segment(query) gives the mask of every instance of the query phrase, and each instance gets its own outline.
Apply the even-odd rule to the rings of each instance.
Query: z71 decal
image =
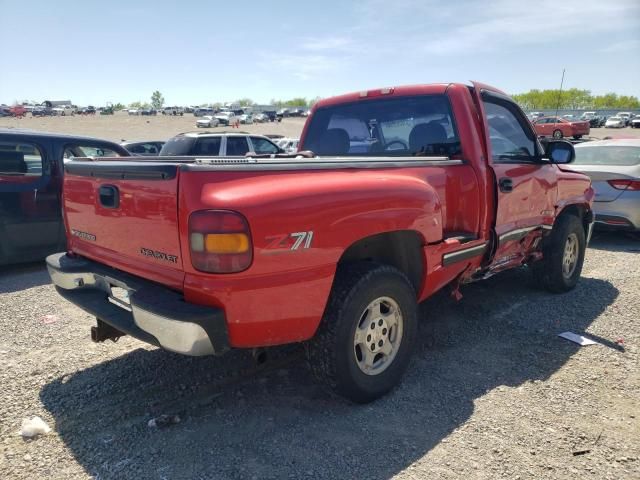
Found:
[[[266,249],[269,250],[287,250],[292,251],[302,249],[309,249],[312,244],[314,233],[313,231],[306,231],[304,232],[297,232],[265,237],[268,242]]]

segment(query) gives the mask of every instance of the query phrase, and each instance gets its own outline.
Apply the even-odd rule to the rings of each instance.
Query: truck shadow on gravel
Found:
[[[527,271],[517,269],[463,289],[463,302],[456,303],[443,293],[423,304],[420,341],[412,364],[400,387],[384,398],[366,406],[353,405],[331,395],[312,383],[300,347],[272,349],[266,362],[257,368],[248,352],[237,351],[221,358],[187,358],[157,350],[139,349],[87,369],[52,381],[41,389],[40,398],[55,419],[55,431],[89,474],[105,478],[347,478],[382,479],[391,477],[430,451],[472,415],[475,400],[498,386],[515,387],[533,381],[549,379],[580,347],[555,336],[568,330],[581,334],[616,298],[619,292],[608,282],[584,277],[575,291],[564,295],[553,295],[532,289]],[[162,414],[180,415],[181,422],[162,428],[148,428],[148,420]]]
[[[593,249],[610,251],[615,252],[619,252],[640,253],[640,233],[618,232],[595,231],[589,244],[589,248]]]
[[[4,266],[0,266],[0,294],[14,292],[51,283],[46,267],[43,261],[37,262]]]

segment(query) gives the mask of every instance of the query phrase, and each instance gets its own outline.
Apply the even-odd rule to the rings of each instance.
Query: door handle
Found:
[[[113,209],[118,208],[119,204],[119,192],[117,186],[108,185],[104,185],[99,187],[99,194],[100,204],[104,207]]]
[[[510,178],[504,177],[506,178],[501,178],[499,181],[499,185],[500,191],[504,193],[508,193],[512,191],[513,189],[513,182],[511,178]]]

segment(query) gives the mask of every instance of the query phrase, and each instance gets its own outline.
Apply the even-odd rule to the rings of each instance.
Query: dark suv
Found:
[[[115,143],[98,139],[15,129],[0,129],[0,265],[44,259],[47,255],[66,248],[65,234],[61,211],[61,195],[64,162],[74,157],[87,156],[130,156],[126,149]]]
[[[257,154],[272,154],[285,153],[276,144],[266,137],[259,135],[254,135],[243,132],[233,131],[235,132],[218,132],[214,133],[204,132],[191,132],[179,134],[167,141],[160,152],[160,156],[244,156],[251,151]]]

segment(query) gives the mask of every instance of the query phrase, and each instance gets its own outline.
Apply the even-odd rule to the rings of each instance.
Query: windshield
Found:
[[[588,146],[575,148],[575,164],[590,165],[636,166],[640,164],[640,147],[628,146],[620,146],[611,145],[607,146]]]
[[[452,156],[460,153],[460,143],[454,123],[449,102],[445,95],[425,95],[413,97],[394,97],[363,101],[320,108],[313,115],[309,125],[302,149],[312,151],[319,155],[373,156],[379,155],[390,156]]]

